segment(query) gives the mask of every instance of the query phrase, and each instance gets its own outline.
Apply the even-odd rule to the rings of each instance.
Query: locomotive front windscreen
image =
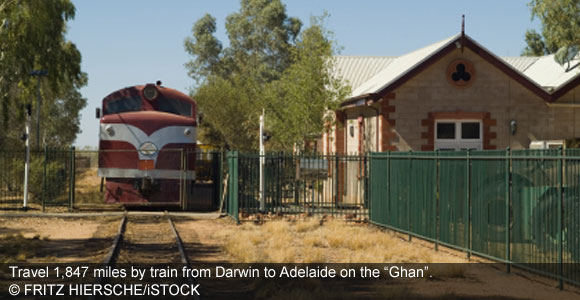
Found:
[[[141,98],[137,96],[135,97],[123,98],[119,99],[115,99],[107,101],[105,105],[105,113],[108,114],[121,113],[128,112],[141,111]]]
[[[179,115],[192,117],[192,107],[191,103],[175,99],[168,98],[164,98],[157,101],[157,110],[160,111]]]

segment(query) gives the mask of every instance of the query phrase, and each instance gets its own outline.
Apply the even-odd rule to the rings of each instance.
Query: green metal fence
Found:
[[[580,150],[522,150],[512,151],[508,150],[486,151],[422,152],[370,153],[369,158],[369,182],[370,222],[434,242],[465,251],[468,256],[473,254],[499,261],[514,265],[559,279],[561,285],[565,282],[580,284],[580,273],[577,266],[580,261]]]
[[[367,161],[365,156],[351,155],[311,155],[269,154],[261,156],[257,154],[243,154],[236,152],[228,152],[228,165],[229,171],[228,214],[237,220],[239,213],[246,214],[259,212],[277,214],[315,214],[333,216],[342,216],[355,219],[367,218],[369,204],[365,201],[367,181]],[[263,187],[260,191],[260,160],[263,161]]]
[[[51,148],[47,147],[43,149],[34,149],[30,151],[30,166],[28,203],[27,207],[45,210],[46,207],[53,206],[62,206],[71,209],[74,202],[74,176],[70,176],[74,173],[74,146],[68,149],[64,148]],[[22,208],[23,204],[25,163],[26,153],[25,149],[17,149],[13,150],[0,150],[0,209],[11,209]]]

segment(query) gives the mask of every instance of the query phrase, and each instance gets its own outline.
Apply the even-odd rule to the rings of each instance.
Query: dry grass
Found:
[[[404,241],[397,236],[366,224],[354,224],[339,220],[322,221],[312,218],[293,222],[284,220],[269,221],[262,224],[247,223],[217,233],[215,237],[222,240],[225,250],[235,261],[248,263],[257,262],[280,263],[290,262],[297,263],[422,263],[445,262],[463,262],[463,260],[452,256],[438,255],[434,256],[433,250],[428,248]]]
[[[105,192],[100,192],[101,178],[97,174],[97,168],[90,168],[78,173],[75,184],[76,184],[75,189],[76,194],[75,201],[77,203],[87,204],[90,203],[104,203],[104,198]]]

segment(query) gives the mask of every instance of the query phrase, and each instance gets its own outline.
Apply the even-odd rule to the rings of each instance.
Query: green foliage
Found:
[[[345,99],[348,90],[342,86],[342,82],[332,76],[331,71],[334,65],[332,42],[329,39],[330,33],[326,32],[322,24],[324,17],[312,20],[313,25],[304,31],[292,53],[293,64],[286,69],[279,80],[272,82],[268,96],[267,108],[272,114],[268,120],[273,133],[272,146],[276,149],[291,149],[294,143],[300,144],[306,139],[313,138],[322,133],[324,124],[332,121],[327,111],[337,108],[338,104],[336,100]]]
[[[61,200],[67,196],[68,177],[67,172],[67,163],[69,151],[67,150],[49,149],[49,157],[46,163],[46,185],[45,196],[48,201]],[[25,168],[24,151],[20,150],[18,151],[5,153],[6,158],[0,160],[3,164],[3,169],[0,183],[0,187],[4,189],[8,192],[22,191]],[[29,193],[30,201],[40,203],[43,195],[43,185],[45,160],[43,151],[33,151],[30,156]]]
[[[62,161],[53,161],[46,161],[46,188],[44,191],[45,198],[47,202],[52,202],[56,200],[63,200],[62,198],[67,196],[67,186],[68,180],[66,164]],[[43,194],[44,166],[44,157],[38,156],[31,159],[30,170],[30,179],[29,184],[30,188],[30,192],[36,201],[40,202]]]
[[[550,54],[558,50],[555,45],[547,46],[543,38],[539,33],[532,29],[531,30],[527,30],[525,35],[525,39],[527,46],[522,52],[522,56],[541,56]]]
[[[541,35],[534,30],[527,30],[525,37],[527,45],[521,55],[538,56],[555,53],[559,51],[567,53],[569,48],[573,46],[580,45],[580,0],[530,0],[529,5],[533,18],[538,18],[542,25],[542,30]],[[562,64],[565,63],[561,58],[558,62]]]
[[[272,142],[267,146],[272,150],[290,150],[294,143],[301,143],[308,137],[322,132],[326,111],[337,105],[335,101],[346,95],[346,89],[331,74],[334,63],[332,55],[337,51],[329,33],[322,24],[324,17],[313,20],[311,27],[300,33],[302,21],[287,16],[285,7],[280,0],[242,0],[240,11],[228,16],[225,24],[230,44],[226,49],[214,35],[216,30],[215,18],[207,14],[193,25],[192,36],[185,40],[186,51],[194,57],[186,65],[190,75],[198,84],[192,95],[205,115],[200,137],[204,142],[242,150],[256,150],[258,143],[259,116],[265,109],[267,130],[273,133]]]
[[[48,70],[48,76],[43,76],[40,81],[41,96],[43,100],[40,119],[42,120],[41,137],[45,139],[48,145],[60,145],[72,143],[79,131],[79,112],[86,104],[86,99],[82,98],[79,89],[87,83],[87,75],[80,70],[81,54],[73,43],[65,39],[67,21],[75,16],[75,6],[68,0],[41,1],[29,0],[0,0],[0,66],[0,98],[2,99],[0,107],[3,129],[0,134],[0,146],[23,143],[17,140],[23,130],[25,104],[30,103],[36,109],[37,78],[29,75],[32,70]]]

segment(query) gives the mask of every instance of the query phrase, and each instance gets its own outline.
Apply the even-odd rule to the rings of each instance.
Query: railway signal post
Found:
[[[260,114],[259,133],[259,152],[260,158],[259,163],[259,189],[260,209],[261,213],[265,211],[264,183],[264,169],[265,159],[264,136],[264,109],[261,116]]]
[[[23,137],[25,140],[25,150],[26,154],[25,159],[25,165],[24,184],[23,207],[23,209],[27,209],[28,191],[29,176],[30,162],[30,128],[31,108],[31,104],[27,104],[26,107],[25,133]]]

